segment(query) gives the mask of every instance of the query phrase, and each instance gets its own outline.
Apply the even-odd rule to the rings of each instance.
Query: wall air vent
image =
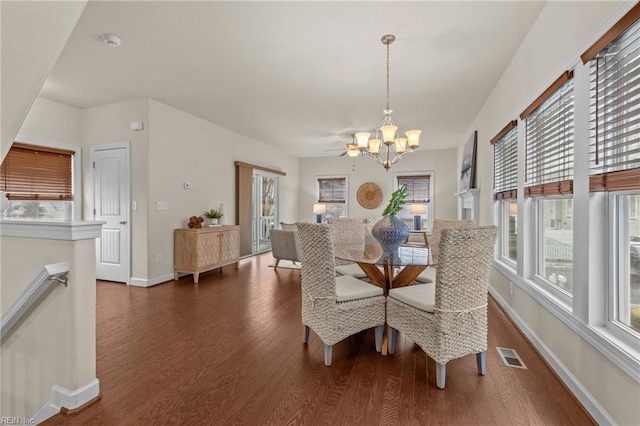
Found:
[[[526,365],[523,362],[515,350],[507,348],[497,347],[496,348],[501,358],[506,366],[516,368],[527,369]]]

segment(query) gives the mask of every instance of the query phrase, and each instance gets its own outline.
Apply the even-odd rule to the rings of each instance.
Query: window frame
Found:
[[[315,190],[314,203],[321,203],[327,206],[343,206],[343,215],[338,217],[349,217],[348,209],[349,203],[349,176],[345,174],[346,175],[315,175]],[[320,180],[324,179],[345,179],[345,199],[344,203],[325,203],[319,201],[320,191]],[[315,220],[315,213],[314,216],[314,222]]]
[[[534,282],[554,298],[570,309],[573,303],[573,294],[555,285],[548,279],[544,276],[543,271],[545,259],[544,248],[544,240],[545,236],[544,231],[544,215],[545,201],[550,201],[564,199],[569,199],[570,197],[563,195],[564,196],[542,197],[537,197],[534,199],[535,219],[535,245],[534,254],[535,252],[534,267],[532,277]]]
[[[626,282],[621,281],[621,276],[630,275],[629,264],[625,261],[629,258],[628,243],[630,239],[628,226],[621,226],[626,222],[628,223],[631,217],[626,215],[627,205],[626,199],[628,195],[633,194],[640,195],[640,191],[616,191],[608,193],[608,209],[609,219],[609,236],[608,265],[616,265],[607,271],[605,320],[605,327],[619,339],[630,344],[640,341],[640,333],[619,320],[620,309],[619,305],[623,302],[620,294],[622,285]],[[628,305],[631,302],[629,294]]]
[[[56,142],[29,137],[18,134],[13,141],[35,146],[73,151],[75,152],[72,158],[72,188],[73,200],[69,201],[65,201],[68,205],[68,218],[62,222],[72,222],[82,219],[82,207],[83,203],[82,194],[82,147],[75,145]],[[29,221],[43,221],[38,219],[25,218],[18,220]]]
[[[630,208],[630,212],[629,219],[638,220],[640,220],[640,198],[637,198],[635,204],[634,209],[635,207],[635,214],[632,214],[631,209],[631,205]]]
[[[519,297],[514,292],[514,287],[538,304],[568,329],[623,372],[633,381],[640,384],[640,359],[637,354],[640,338],[624,332],[617,324],[607,321],[610,299],[613,251],[612,235],[616,232],[610,211],[609,193],[589,191],[589,144],[584,143],[590,137],[589,96],[589,62],[588,52],[583,53],[581,61],[578,50],[558,66],[558,72],[572,68],[575,72],[574,89],[574,158],[574,178],[577,190],[573,193],[574,207],[574,247],[589,243],[588,254],[574,250],[574,261],[580,256],[580,270],[574,269],[574,277],[580,280],[579,285],[574,285],[574,296],[571,304],[566,304],[547,291],[533,276],[537,253],[533,245],[537,225],[537,200],[543,197],[524,197],[526,185],[524,174],[524,135],[518,137],[518,190],[523,192],[519,194],[518,265],[515,271],[496,254],[493,266],[498,275],[494,284],[489,286],[489,292],[518,323],[518,314],[511,306],[510,297]],[[599,34],[604,38],[626,21],[640,19],[640,3],[628,3],[620,7],[617,12],[605,21],[602,28],[583,44],[583,48],[595,55],[601,48],[594,50],[589,47]],[[538,340],[532,330],[527,330],[527,324],[523,323],[525,333],[531,332],[530,336],[540,350],[545,351],[544,342]],[[493,222],[499,225],[501,211],[497,203],[493,203]]]
[[[398,189],[398,179],[407,176],[429,176],[429,202],[425,203],[425,213],[427,216],[427,228],[422,227],[422,231],[426,231],[428,235],[431,235],[433,227],[434,205],[435,172],[431,171],[409,172],[411,171],[404,172],[393,172],[393,189],[394,191]],[[398,215],[399,219],[408,220],[413,220],[413,216],[409,210],[409,203],[402,208]],[[413,229],[412,225],[409,229]]]
[[[509,230],[510,208],[510,204],[514,202],[517,206],[517,199],[502,199],[498,201],[497,199],[499,212],[500,244],[500,249],[498,257],[505,265],[514,270],[517,270],[517,255],[515,260],[510,258],[508,252],[510,247],[509,242]],[[516,230],[518,230],[518,225],[517,220],[518,216],[516,214]],[[516,236],[520,233],[516,232]]]

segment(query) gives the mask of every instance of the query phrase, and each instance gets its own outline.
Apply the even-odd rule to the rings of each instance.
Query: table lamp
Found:
[[[414,215],[414,230],[421,230],[421,215],[425,213],[425,208],[424,204],[414,204],[410,205],[410,213]]]
[[[313,207],[313,213],[316,214],[316,223],[322,223],[322,216],[327,213],[326,212],[326,205],[324,204],[314,204]]]

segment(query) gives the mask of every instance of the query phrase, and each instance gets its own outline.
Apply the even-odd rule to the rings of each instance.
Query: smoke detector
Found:
[[[121,39],[117,36],[113,34],[103,34],[101,37],[105,44],[110,47],[117,47],[121,45]]]

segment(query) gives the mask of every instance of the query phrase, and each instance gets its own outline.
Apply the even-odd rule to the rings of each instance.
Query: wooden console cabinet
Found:
[[[239,247],[240,243],[239,226],[230,226],[210,227],[198,229],[174,229],[174,279],[178,280],[180,272],[191,273],[196,284],[200,273],[234,263],[237,265],[239,260]]]

